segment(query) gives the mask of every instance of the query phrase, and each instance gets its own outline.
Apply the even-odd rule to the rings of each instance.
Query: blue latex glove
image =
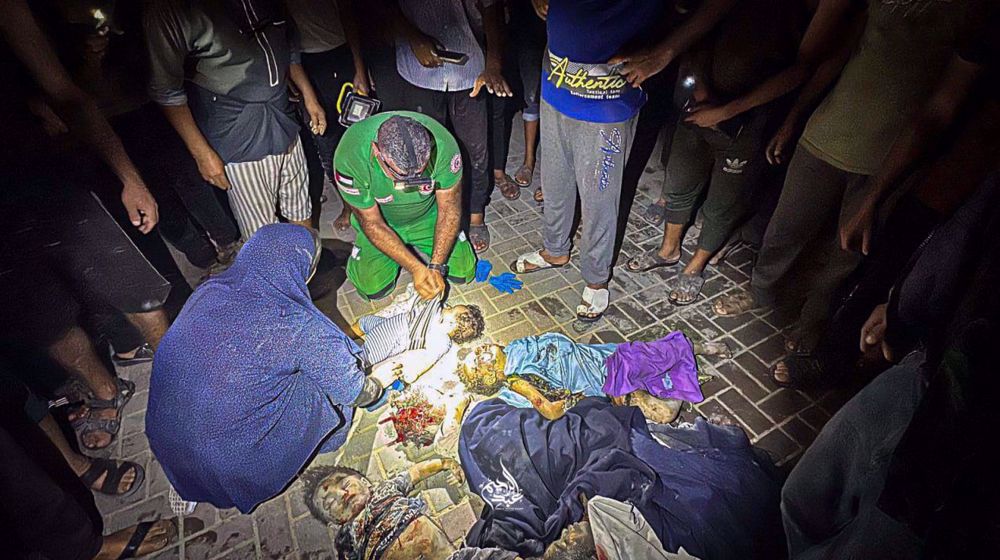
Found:
[[[382,407],[388,400],[392,391],[399,392],[405,389],[406,385],[402,380],[396,379],[389,387],[384,390],[380,399],[374,403],[364,408],[370,412],[374,411]]]
[[[498,276],[493,276],[488,283],[502,293],[512,294],[523,287],[523,282],[517,279],[514,273],[510,272],[506,272]]]
[[[482,282],[486,281],[489,277],[492,269],[492,263],[487,260],[480,259],[476,265],[475,276],[475,282]]]

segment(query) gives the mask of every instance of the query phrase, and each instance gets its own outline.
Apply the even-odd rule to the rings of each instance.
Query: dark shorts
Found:
[[[111,308],[124,313],[146,312],[161,308],[169,293],[171,285],[153,268],[92,193],[67,186],[63,190],[43,189],[29,196],[9,197],[0,202],[4,217],[0,227],[0,289],[6,300],[4,313],[0,314],[0,338],[10,341],[47,345],[62,337],[68,329],[76,325],[81,308]]]

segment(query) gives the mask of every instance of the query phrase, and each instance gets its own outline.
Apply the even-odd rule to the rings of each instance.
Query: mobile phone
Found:
[[[467,54],[441,49],[435,49],[435,54],[443,61],[451,64],[464,65],[468,62],[469,58]]]

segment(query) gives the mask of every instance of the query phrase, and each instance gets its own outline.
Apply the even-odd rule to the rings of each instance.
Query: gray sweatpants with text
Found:
[[[601,284],[609,282],[616,234],[622,177],[635,129],[636,117],[624,122],[614,123],[593,123],[573,119],[560,113],[542,99],[541,106],[541,179],[544,198],[544,248],[551,256],[566,256],[570,253],[572,229],[578,193],[581,203],[582,240],[580,247],[581,261],[580,266],[583,278],[588,284]]]

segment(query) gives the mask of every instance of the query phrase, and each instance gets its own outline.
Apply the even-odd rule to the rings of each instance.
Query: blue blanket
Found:
[[[466,537],[469,546],[494,546],[518,552],[524,556],[539,556],[568,524],[581,520],[584,511],[579,496],[604,496],[636,505],[668,551],[675,552],[681,545],[690,553],[705,559],[768,558],[781,550],[781,529],[778,508],[780,483],[772,466],[755,452],[739,428],[719,427],[700,420],[691,428],[655,427],[669,447],[655,440],[639,411],[631,407],[613,407],[604,399],[586,398],[557,421],[547,421],[531,409],[514,407],[496,398],[478,404],[463,423],[459,447],[460,458],[470,486],[487,504],[480,519]]]

